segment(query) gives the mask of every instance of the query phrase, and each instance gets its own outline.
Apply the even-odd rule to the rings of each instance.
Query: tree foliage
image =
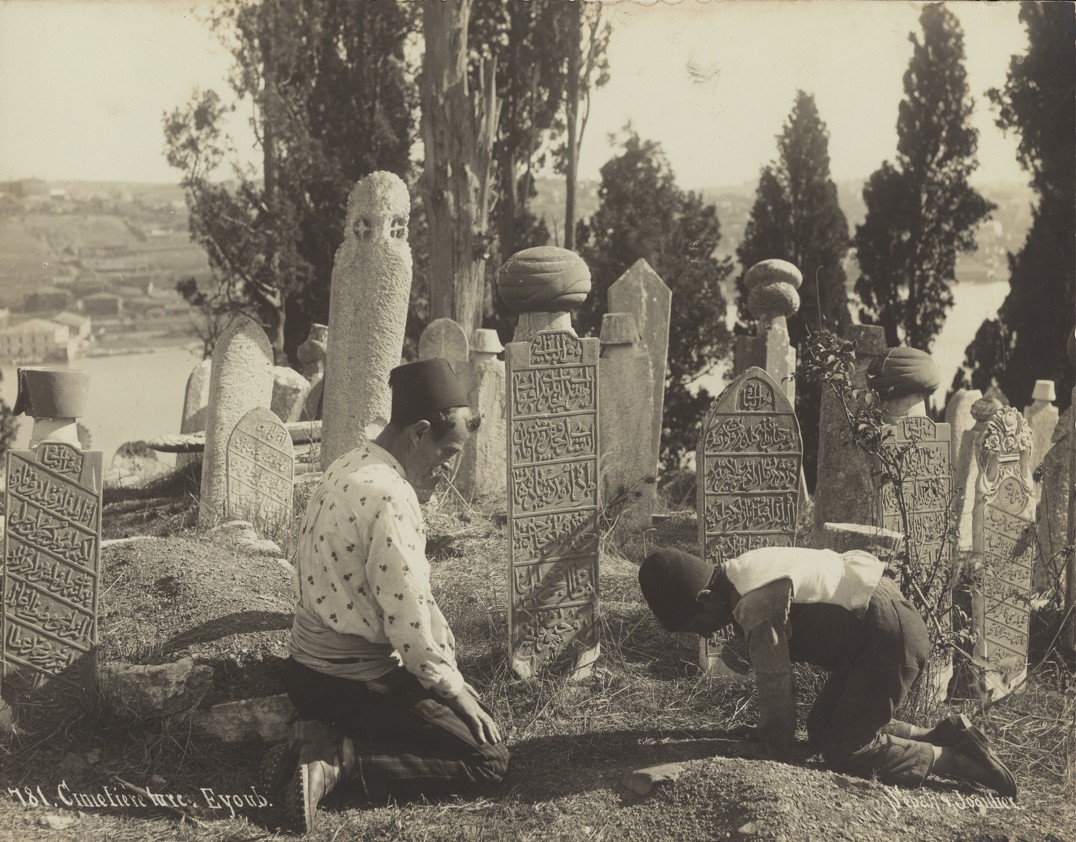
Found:
[[[848,306],[847,281],[843,263],[850,244],[847,219],[839,206],[836,186],[831,177],[827,129],[820,117],[813,96],[800,90],[779,138],[777,160],[763,168],[751,213],[737,255],[741,270],[737,283],[737,332],[750,332],[757,318],[749,312],[743,274],[758,261],[779,257],[798,266],[804,275],[799,312],[787,319],[791,345],[801,349],[809,333],[827,329],[841,335],[851,320]],[[804,441],[804,470],[808,485],[813,487],[817,465],[817,448],[821,390],[814,381],[803,381],[797,386],[796,411]]]
[[[868,214],[855,233],[854,243],[862,274],[855,288],[863,303],[862,321],[883,325],[889,346],[903,344],[929,351],[954,301],[948,284],[954,280],[957,253],[974,251],[976,228],[995,208],[968,184],[968,178],[977,167],[978,132],[968,123],[973,107],[964,70],[964,34],[954,14],[941,4],[926,5],[920,17],[922,41],[912,32],[913,55],[904,77],[904,97],[899,106],[896,164],[887,161],[869,178],[863,192]]]
[[[347,195],[357,179],[378,168],[406,176],[415,128],[413,83],[404,60],[404,43],[414,27],[413,14],[404,3],[353,3],[347,0],[231,0],[216,12],[211,22],[235,58],[229,83],[236,101],[252,104],[251,120],[263,155],[260,172],[239,167],[230,139],[224,134],[223,118],[236,104],[226,105],[215,91],[195,92],[189,103],[165,115],[164,126],[168,162],[181,171],[189,205],[191,237],[205,247],[221,293],[215,293],[224,308],[245,309],[265,324],[279,362],[305,339],[311,322],[327,320],[330,278],[335,251],[342,239]],[[220,167],[230,163],[234,180],[230,185],[215,180]]]
[[[1073,280],[1076,269],[1076,220],[1072,198],[1076,192],[1076,110],[1073,105],[1076,92],[1072,70],[1076,56],[1076,20],[1071,3],[1023,3],[1019,15],[1028,33],[1028,53],[1012,57],[1005,88],[990,90],[989,97],[999,109],[997,125],[1019,135],[1018,155],[1040,200],[1033,212],[1031,229],[1019,254],[1009,256],[1010,290],[995,319],[984,321],[967,350],[963,370],[958,372],[952,387],[987,388],[994,379],[1015,406],[1029,404],[1035,379],[1051,379],[1058,385],[1058,402],[1063,409],[1069,405],[1075,375],[1066,358],[1066,341],[1076,317]]]
[[[726,305],[719,284],[732,273],[731,259],[717,260],[713,255],[720,238],[720,225],[714,205],[705,205],[699,195],[681,190],[658,143],[641,139],[629,126],[621,139],[619,153],[602,167],[598,209],[588,221],[578,226],[578,249],[592,271],[593,292],[576,317],[579,331],[597,333],[606,309],[608,287],[639,259],[644,258],[672,289],[672,311],[665,394],[664,427],[661,444],[662,462],[668,467],[677,467],[685,453],[694,450],[700,422],[712,398],[705,388],[693,394],[689,387],[727,354],[729,334],[725,326]]]

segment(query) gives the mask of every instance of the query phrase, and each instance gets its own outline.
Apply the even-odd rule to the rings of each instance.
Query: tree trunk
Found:
[[[482,321],[487,247],[492,151],[499,109],[495,94],[494,65],[481,68],[480,90],[469,92],[467,74],[467,29],[471,0],[443,0],[422,4],[425,45],[420,90],[425,161],[420,186],[426,210],[429,229],[430,319],[449,317],[461,325],[469,338]]]
[[[566,118],[568,138],[567,143],[566,194],[564,232],[564,248],[574,249],[575,204],[578,156],[578,121],[582,2],[570,3],[570,25],[568,35],[572,40],[573,46],[569,53],[566,93]]]

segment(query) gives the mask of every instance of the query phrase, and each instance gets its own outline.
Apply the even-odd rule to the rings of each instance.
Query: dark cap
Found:
[[[682,631],[682,621],[695,610],[697,597],[700,591],[707,588],[714,573],[714,566],[691,554],[672,548],[661,548],[650,553],[641,564],[638,576],[641,589],[651,611],[667,631]]]
[[[422,419],[428,419],[440,410],[468,405],[467,397],[454,372],[447,360],[437,357],[399,366],[391,370],[389,379],[392,395],[391,422],[409,423]]]

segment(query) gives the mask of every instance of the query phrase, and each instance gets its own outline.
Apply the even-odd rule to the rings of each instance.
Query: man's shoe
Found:
[[[966,715],[959,714],[942,719],[932,728],[927,741],[938,747],[952,747],[964,732],[972,732],[983,745],[989,745],[989,741],[984,733],[974,725]]]
[[[1017,786],[1014,776],[994,753],[989,748],[985,738],[977,728],[970,728],[959,734],[952,747],[956,751],[983,769],[987,774],[980,782],[989,787],[1003,797],[1017,798]]]
[[[300,756],[300,745],[290,739],[270,747],[262,761],[258,781],[258,790],[274,805],[281,803],[284,790],[295,771]]]
[[[349,737],[328,742],[306,742],[301,746],[297,765],[285,792],[285,807],[290,824],[309,833],[316,827],[318,806],[339,782],[347,778],[355,764],[354,748]]]

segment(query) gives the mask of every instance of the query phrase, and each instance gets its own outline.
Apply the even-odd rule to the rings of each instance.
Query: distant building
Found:
[[[91,316],[119,316],[123,307],[123,300],[120,296],[108,293],[100,293],[82,298],[80,305],[82,312]]]
[[[71,292],[51,286],[45,286],[28,294],[24,300],[24,310],[31,312],[50,310],[64,310],[70,306],[72,299]]]
[[[68,200],[68,191],[64,188],[51,188],[48,192],[49,198],[53,200]]]
[[[102,280],[94,276],[82,275],[75,280],[72,285],[72,292],[79,298],[90,296],[103,292],[106,286]]]
[[[44,319],[31,319],[16,325],[0,330],[0,359],[23,362],[31,362],[57,358],[67,359],[71,356],[72,344],[70,329],[66,325]]]
[[[84,340],[88,340],[90,336],[92,322],[89,316],[80,315],[69,311],[65,311],[53,317],[52,321],[65,325],[69,328],[72,338]]]

